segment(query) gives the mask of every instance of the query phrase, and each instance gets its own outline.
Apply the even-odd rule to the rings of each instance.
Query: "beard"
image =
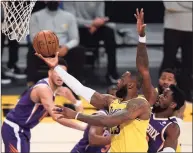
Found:
[[[116,96],[119,98],[125,98],[126,97],[128,92],[127,87],[126,85],[124,86],[118,90],[117,89]]]
[[[165,111],[167,108],[168,107],[164,107],[164,108],[160,106],[160,104],[159,103],[155,103],[153,106],[152,112],[155,113],[157,113]]]

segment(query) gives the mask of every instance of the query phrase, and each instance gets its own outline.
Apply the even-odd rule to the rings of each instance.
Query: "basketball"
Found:
[[[58,38],[55,33],[49,30],[43,30],[36,34],[33,40],[33,46],[36,52],[40,54],[45,57],[49,57],[55,55],[55,54],[59,47],[59,42]]]

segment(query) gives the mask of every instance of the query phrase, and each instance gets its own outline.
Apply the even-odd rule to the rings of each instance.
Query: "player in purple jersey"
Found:
[[[109,131],[105,128],[103,127],[91,126],[89,124],[84,132],[83,137],[74,147],[71,151],[71,153],[103,153],[108,152],[109,148],[110,150],[111,137]],[[107,94],[115,95],[116,87],[117,86],[110,86],[107,91]],[[92,114],[95,115],[100,114],[104,115],[108,115],[108,113],[106,110],[102,109]]]
[[[71,153],[103,153],[108,152],[108,151],[110,148],[111,139],[109,131],[102,127],[92,126],[88,125],[85,131],[84,132],[83,137],[74,147],[71,151]],[[96,112],[92,115],[98,115],[102,114],[103,115],[107,115],[108,112],[104,110],[100,110]]]
[[[163,152],[175,152],[177,148],[179,135],[180,135],[180,128],[179,124],[175,115],[175,111],[180,109],[184,104],[185,98],[183,93],[179,88],[174,85],[170,85],[170,87],[164,90],[162,95],[160,95],[158,100],[153,106],[152,112],[153,112],[151,116],[149,126],[147,130],[149,148],[148,153]]]
[[[176,148],[177,148],[178,138],[180,133],[180,129],[178,125],[174,116],[174,112],[179,109],[184,105],[184,101],[185,101],[183,92],[176,86],[174,85],[170,85],[169,88],[165,88],[163,92],[160,96],[151,83],[151,79],[149,71],[149,65],[147,52],[146,47],[145,25],[144,24],[144,13],[142,8],[140,12],[137,9],[137,14],[141,14],[136,16],[137,20],[137,28],[139,35],[139,41],[137,49],[136,65],[142,77],[143,83],[143,91],[144,95],[149,102],[153,107],[153,110],[154,114],[152,114],[148,130],[147,130],[149,138],[149,151],[147,152],[154,153],[159,151],[166,152],[175,152]],[[166,128],[162,128],[163,125]],[[164,120],[163,122],[161,121]]]
[[[63,95],[68,99],[75,102],[75,100],[69,95],[71,91],[67,90],[67,88],[62,88],[63,82],[61,79],[53,69],[50,69],[48,73],[48,78],[39,81],[33,86],[24,92],[21,96],[17,104],[14,109],[13,109],[7,114],[6,118],[3,123],[1,132],[2,136],[5,146],[5,152],[30,152],[30,142],[31,134],[30,130],[38,124],[43,118],[49,114],[54,120],[63,125],[72,128],[83,130],[86,128],[86,124],[74,122],[70,120],[62,118],[59,118],[59,115],[53,114],[52,110],[54,107],[54,103],[55,95],[58,89],[64,92]],[[63,59],[59,59],[61,67],[66,70]]]

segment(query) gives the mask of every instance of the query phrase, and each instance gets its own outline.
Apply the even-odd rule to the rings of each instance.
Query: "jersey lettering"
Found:
[[[149,124],[147,131],[147,132],[151,138],[155,141],[157,136],[160,134],[160,133]]]

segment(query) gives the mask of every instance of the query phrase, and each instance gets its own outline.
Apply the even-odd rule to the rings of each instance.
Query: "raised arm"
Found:
[[[58,51],[56,55],[54,58],[46,58],[41,55],[36,53],[36,55],[40,57],[50,68],[54,68],[54,69],[66,85],[77,95],[81,96],[87,100],[90,104],[99,109],[105,108],[108,107],[109,103],[114,99],[114,97],[110,95],[105,95],[101,94],[90,88],[85,86],[82,84],[75,78],[68,73],[61,67],[58,64]]]
[[[81,113],[77,113],[67,108],[63,108],[62,110],[55,107],[53,111],[58,114],[62,114],[64,116],[62,117],[72,118],[70,119],[74,118],[80,121],[87,123],[91,125],[106,127],[111,127],[122,124],[123,123],[130,120],[135,120],[133,119],[139,118],[143,120],[148,120],[150,116],[150,109],[149,105],[146,100],[145,100],[141,98],[139,99],[134,99],[130,101],[125,109],[118,111],[115,113],[111,115],[101,115],[103,114],[95,115],[86,115]]]
[[[166,134],[167,136],[164,143],[163,151],[160,152],[175,152],[178,144],[178,140],[180,133],[180,129],[178,125],[174,123],[173,123],[169,125],[166,130]]]
[[[59,123],[70,128],[74,128],[75,129],[84,131],[86,127],[86,124],[78,122],[73,121],[73,120],[62,118],[58,119],[60,118],[58,117],[62,115],[54,114],[52,111],[52,110],[55,106],[54,107],[53,96],[51,90],[46,86],[39,86],[32,90],[34,90],[32,94],[35,94],[36,96],[35,101],[41,101],[41,102],[44,107],[48,112],[54,121],[58,122]]]
[[[146,26],[144,23],[144,13],[142,8],[140,12],[139,12],[137,8],[135,16],[137,20],[137,29],[139,36],[139,42],[137,48],[136,64],[139,72],[141,75],[143,79],[143,83],[142,88],[143,86],[143,92],[145,97],[149,102],[152,106],[156,101],[157,97],[157,93],[151,82],[151,77],[149,71],[149,63],[147,51],[146,44],[145,27]]]

